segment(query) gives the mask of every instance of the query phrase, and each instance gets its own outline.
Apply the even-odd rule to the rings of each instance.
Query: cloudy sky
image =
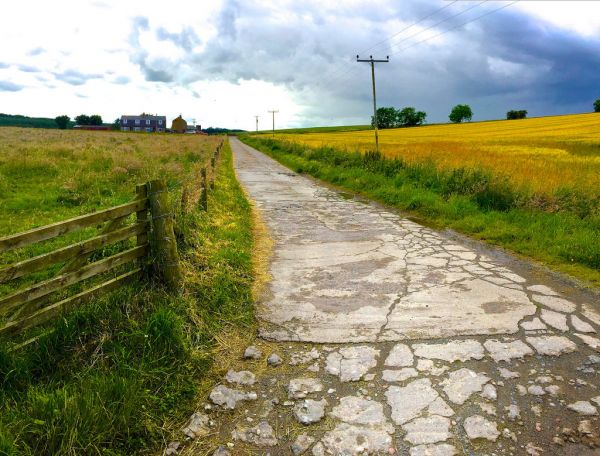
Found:
[[[459,103],[471,104],[477,120],[500,118],[510,109],[527,109],[531,116],[591,111],[592,101],[600,97],[600,1],[398,0],[271,0],[111,1],[23,0],[2,3],[0,26],[0,112],[51,117],[61,114],[100,113],[107,122],[123,114],[160,113],[172,118],[179,114],[204,126],[254,129],[254,115],[260,115],[260,128],[271,127],[269,109],[278,109],[277,127],[354,124],[368,123],[372,109],[369,65],[355,62],[357,54],[379,58],[390,55],[390,63],[377,65],[378,106],[414,106],[427,112],[429,122],[444,122],[452,105]]]

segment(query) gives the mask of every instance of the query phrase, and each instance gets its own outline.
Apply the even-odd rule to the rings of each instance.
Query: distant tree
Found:
[[[81,114],[75,117],[75,121],[77,125],[91,125],[91,123],[90,116],[83,114]]]
[[[115,130],[120,130],[121,126],[121,120],[122,119],[118,118],[116,119],[115,119],[112,125],[112,129]]]
[[[56,124],[57,124],[59,129],[67,129],[68,126],[70,121],[70,117],[66,115],[60,115],[62,116],[57,116],[55,119]]]
[[[396,126],[397,118],[398,113],[396,109],[392,107],[382,107],[377,109],[377,126],[379,129],[392,128]],[[375,127],[375,121],[373,115],[371,125]]]
[[[449,116],[449,120],[454,123],[460,123],[466,120],[471,121],[473,114],[471,109],[469,105],[460,104],[455,106],[454,106]]]
[[[101,116],[96,114],[97,115],[92,115],[89,117],[90,121],[90,125],[102,125],[103,121]]]
[[[413,107],[406,107],[401,110],[397,112],[396,118],[398,126],[403,126],[407,127],[420,125],[424,123],[427,115],[424,111],[418,111]]]
[[[526,118],[527,114],[527,110],[510,110],[512,111],[508,111],[506,116],[507,120],[522,119]]]
[[[594,112],[600,112],[600,99],[597,99],[594,103]]]

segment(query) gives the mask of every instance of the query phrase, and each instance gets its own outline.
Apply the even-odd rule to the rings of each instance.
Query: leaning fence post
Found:
[[[174,231],[174,219],[173,214],[169,205],[167,189],[165,181],[155,180],[147,183],[149,203],[153,228],[153,232],[155,264],[157,271],[171,290],[179,290],[182,282],[182,276]]]
[[[201,207],[204,211],[207,211],[208,207],[207,195],[208,191],[207,184],[207,172],[205,167],[201,169],[201,191],[200,198],[199,202]]]

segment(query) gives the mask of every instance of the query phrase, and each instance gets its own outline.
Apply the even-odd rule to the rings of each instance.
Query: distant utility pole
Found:
[[[374,115],[374,125],[375,135],[376,151],[379,152],[378,130],[376,99],[375,68],[374,63],[389,63],[389,56],[386,56],[386,60],[379,60],[373,59],[372,54],[369,59],[360,59],[359,55],[357,55],[357,62],[367,62],[371,64],[372,80],[373,97]]]
[[[272,113],[273,119],[272,130],[273,128],[273,136],[274,138],[275,126],[275,113],[277,113],[280,111],[276,110],[270,110],[267,112]]]
[[[258,125],[259,117],[261,116],[255,115],[256,123],[256,132],[258,132]]]

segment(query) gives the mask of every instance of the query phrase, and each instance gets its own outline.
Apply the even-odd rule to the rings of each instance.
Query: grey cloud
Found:
[[[112,82],[116,84],[124,85],[130,82],[131,80],[129,77],[125,76],[119,76],[115,78],[114,78]]]
[[[29,65],[19,65],[18,68],[20,71],[30,73],[35,73],[40,72],[40,69],[37,68]]]
[[[306,124],[347,122],[364,123],[369,121],[371,89],[369,65],[356,63],[354,55],[385,39],[390,32],[388,20],[396,19],[408,24],[440,8],[440,1],[411,0],[379,9],[355,3],[329,9],[320,7],[316,1],[299,2],[290,6],[283,21],[268,6],[234,0],[226,0],[216,20],[218,33],[206,43],[201,52],[188,52],[177,62],[156,61],[135,39],[141,30],[149,28],[148,21],[133,23],[132,39],[137,45],[131,60],[139,65],[146,79],[184,84],[200,80],[226,80],[234,84],[241,80],[256,79],[286,86],[305,109],[297,121]],[[509,8],[447,33],[441,39],[419,44],[395,55],[397,48],[386,42],[369,52],[377,56],[391,53],[391,62],[377,67],[378,101],[380,106],[413,106],[428,111],[430,121],[446,121],[452,104],[470,103],[477,119],[499,118],[509,109],[528,109],[531,115],[538,115],[589,110],[590,100],[598,97],[599,39],[580,36],[557,28]],[[437,33],[443,32],[498,6],[491,2],[431,30],[428,35],[420,35],[403,43],[400,48]],[[467,8],[460,2],[420,24],[425,27]],[[174,35],[158,28],[156,36],[176,42],[185,50],[183,32]],[[394,39],[398,41],[417,32],[414,28]]]
[[[21,90],[25,87],[23,85],[19,85],[8,81],[0,81],[0,91],[12,92],[16,92]]]
[[[77,86],[85,84],[89,80],[102,78],[102,75],[98,74],[88,74],[82,73],[76,70],[71,69],[60,73],[52,73],[56,79],[67,83],[71,85]]]
[[[188,52],[193,50],[197,45],[201,44],[201,41],[197,35],[191,27],[184,27],[180,33],[172,33],[161,27],[156,30],[156,35],[159,40],[169,41]]]
[[[29,50],[27,53],[28,56],[36,56],[41,54],[45,52],[45,49],[41,47],[36,47],[36,48]]]
[[[5,63],[1,62],[0,63],[0,69],[5,69],[10,67],[10,64]]]

